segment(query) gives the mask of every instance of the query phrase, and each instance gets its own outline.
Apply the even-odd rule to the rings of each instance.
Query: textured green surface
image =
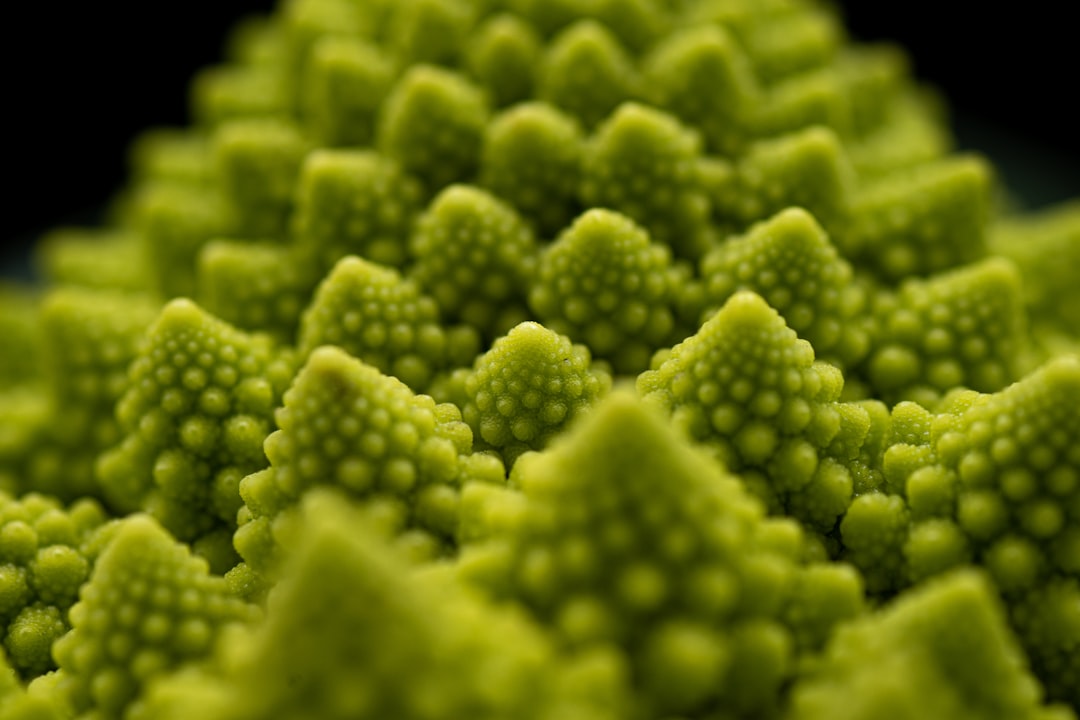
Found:
[[[238,26],[222,64],[199,73],[190,88],[191,127],[150,131],[131,148],[131,176],[102,227],[58,229],[38,246],[41,287],[0,287],[0,717],[94,720],[461,718],[576,720],[812,720],[819,718],[1075,718],[1080,699],[1080,348],[1077,204],[1013,215],[986,159],[955,153],[940,99],[916,82],[902,50],[853,42],[828,4],[803,0],[285,0],[273,14]]]

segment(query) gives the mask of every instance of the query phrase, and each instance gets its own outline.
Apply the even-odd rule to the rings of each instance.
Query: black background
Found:
[[[190,0],[184,3],[21,3],[5,9],[3,54],[3,172],[6,181],[0,267],[9,267],[23,245],[53,224],[87,221],[124,179],[126,145],[141,129],[187,123],[187,85],[196,69],[219,61],[228,28],[242,15],[272,11],[274,0]],[[859,40],[892,40],[908,48],[917,76],[941,88],[949,100],[962,147],[988,150],[1009,182],[1033,206],[1080,195],[1080,58],[1080,39],[1065,12],[1067,4],[1043,0],[1006,4],[1007,12],[981,10],[959,15],[956,2],[851,0],[842,4],[850,34]]]

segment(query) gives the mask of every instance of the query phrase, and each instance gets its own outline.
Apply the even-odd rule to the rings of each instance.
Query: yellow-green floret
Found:
[[[103,211],[100,227],[51,231],[33,254],[37,283],[0,285],[0,719],[30,720],[1077,720],[1080,686],[1080,206],[1074,201],[1031,214],[984,157],[956,153],[944,104],[899,47],[853,41],[828,0],[282,0],[275,11],[237,26],[220,62],[192,80],[189,127],[153,129],[132,144],[130,182]]]

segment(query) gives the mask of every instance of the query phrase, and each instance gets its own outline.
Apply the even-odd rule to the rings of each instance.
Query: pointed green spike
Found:
[[[714,193],[717,215],[741,226],[794,206],[804,208],[829,230],[845,219],[856,182],[844,145],[833,130],[818,125],[807,128],[753,143],[737,163],[734,189],[726,193]]]
[[[142,251],[151,269],[151,281],[155,290],[163,297],[191,296],[195,293],[196,277],[196,260],[201,249],[210,239],[228,231],[228,212],[222,199],[213,187],[183,183],[154,182],[141,184],[132,195],[128,210],[130,223],[139,234],[142,242]]]
[[[303,100],[306,117],[314,135],[327,147],[359,147],[370,146],[374,139],[377,111],[393,85],[395,69],[393,62],[375,46],[359,38],[329,35],[320,39],[312,49],[305,76]]]
[[[538,98],[554,105],[573,115],[587,128],[594,127],[621,103],[639,96],[640,79],[631,58],[615,36],[603,25],[592,20],[580,20],[561,31],[551,42],[541,63],[537,91]]]
[[[712,307],[710,315],[738,290],[751,290],[759,294],[782,315],[789,326],[811,343],[817,356],[847,368],[860,360],[869,348],[870,337],[865,297],[860,287],[854,284],[852,268],[838,253],[815,218],[802,209],[792,208],[753,226],[746,235],[729,240],[702,259],[701,268],[707,298]]]
[[[312,153],[306,159],[298,182],[295,230],[298,241],[297,254],[313,266],[316,279],[323,276],[345,255],[355,254],[384,265],[399,267],[406,262],[409,230],[420,204],[420,186],[394,160],[368,150],[320,150]]]
[[[230,533],[235,529],[235,517],[241,503],[237,485],[242,477],[266,465],[262,445],[271,428],[272,414],[292,373],[291,358],[275,349],[265,336],[250,336],[215,318],[188,299],[178,299],[168,303],[148,330],[145,345],[131,365],[126,392],[117,405],[117,417],[126,436],[116,448],[100,456],[97,474],[110,503],[129,512],[141,508],[150,512],[177,537],[189,542],[218,531]],[[221,573],[235,563],[235,555],[229,564],[214,569]]]
[[[438,307],[433,299],[421,293],[416,284],[403,278],[394,270],[349,255],[341,260],[319,286],[311,303],[302,316],[298,344],[299,353],[305,356],[321,345],[334,345],[388,375],[393,375],[418,392],[426,390],[435,373],[474,356],[479,342],[470,327],[454,333],[439,323]]]
[[[556,648],[550,637],[514,608],[494,604],[464,585],[450,567],[418,569],[390,544],[377,517],[354,507],[342,496],[321,488],[305,497],[297,518],[292,521],[294,546],[281,581],[269,599],[266,621],[250,634],[231,636],[216,659],[223,671],[180,673],[155,686],[134,720],[186,717],[182,711],[196,706],[212,720],[231,718],[400,718],[404,720],[454,720],[458,718],[544,720],[559,718],[610,720],[625,716],[630,695],[621,658],[609,649],[577,655]]]
[[[773,511],[785,510],[822,531],[829,531],[852,498],[853,480],[847,465],[858,458],[871,426],[867,410],[859,405],[837,403],[844,381],[836,367],[814,360],[814,352],[761,297],[747,290],[733,294],[722,308],[693,336],[676,346],[659,368],[642,373],[637,380],[638,391],[670,411],[677,423],[698,440],[706,443],[730,469],[744,474]]]
[[[526,102],[514,106],[494,117],[485,130],[481,159],[481,184],[498,196],[506,200],[536,225],[540,234],[547,237],[557,234],[577,213],[581,156],[584,144],[581,127],[575,118],[546,103]]]
[[[317,282],[315,266],[301,255],[303,251],[274,242],[252,242],[215,239],[203,247],[197,259],[197,292],[195,298],[202,306],[223,320],[246,332],[265,332],[284,345],[294,345],[299,317]]]
[[[405,72],[383,104],[377,124],[376,145],[380,152],[400,163],[403,169],[421,181],[430,195],[453,182],[470,182],[478,169],[481,143],[489,113],[488,102],[483,92],[463,76],[449,70],[429,65],[415,65]]]
[[[200,70],[192,80],[190,107],[195,124],[207,128],[213,128],[233,121],[284,116],[290,109],[281,74],[271,67],[253,65],[249,66],[219,65]]]
[[[288,223],[293,210],[296,182],[305,157],[309,151],[309,143],[296,124],[275,118],[256,118],[230,121],[219,127],[213,137],[213,155],[220,192],[226,203],[227,226],[231,234],[258,239],[280,239],[288,236]]]
[[[651,242],[647,232],[628,218],[612,210],[592,209],[580,216],[540,257],[537,276],[530,292],[529,305],[546,326],[577,341],[586,343],[597,357],[612,361],[617,372],[632,373],[646,368],[651,353],[669,343],[674,327],[673,300],[680,280],[680,273],[671,263],[671,252],[666,246]]]
[[[445,320],[465,322],[481,331],[485,338],[493,339],[529,316],[525,306],[526,289],[534,272],[537,248],[533,231],[513,208],[484,190],[466,185],[452,185],[439,194],[420,218],[413,232],[410,245],[415,260],[409,273],[438,303]]]
[[[651,83],[659,106],[675,115],[688,125],[701,131],[709,152],[730,155],[740,152],[750,136],[751,111],[759,102],[760,91],[752,66],[739,44],[720,25],[703,23],[674,33],[662,41],[645,59],[645,72]]]
[[[392,4],[386,30],[386,48],[402,68],[422,63],[445,66],[456,65],[470,41],[476,17],[475,3],[465,0],[400,0]]]
[[[478,26],[465,51],[465,63],[471,75],[479,80],[491,94],[494,107],[502,108],[526,101],[532,96],[536,78],[536,70],[542,50],[542,40],[532,26],[515,15],[507,13],[491,16]]]
[[[525,499],[501,522],[491,524],[490,545],[507,547],[508,573],[503,590],[524,602],[531,612],[573,647],[618,646],[628,654],[635,680],[651,713],[688,713],[714,702],[747,712],[763,711],[775,701],[776,686],[790,670],[791,635],[778,619],[796,573],[792,560],[758,544],[764,514],[761,505],[745,491],[740,482],[687,442],[655,409],[625,391],[611,394],[546,451],[521,456],[510,479],[521,487]],[[754,665],[753,681],[735,666],[742,662]],[[795,547],[801,546],[801,535],[793,524]],[[497,503],[500,495],[486,494]]]
[[[693,260],[699,257],[708,244],[707,224],[710,212],[710,200],[698,167],[701,143],[698,133],[682,125],[672,115],[635,103],[622,103],[597,129],[586,145],[580,195],[586,206],[609,208],[623,213],[645,227],[655,241],[669,245],[676,255]]]
[[[100,498],[100,490],[93,471],[94,457],[120,439],[121,431],[114,415],[114,406],[126,387],[128,366],[138,351],[143,333],[158,312],[158,303],[146,296],[115,291],[68,287],[52,290],[43,300],[40,317],[43,339],[42,368],[48,384],[50,417],[27,465],[28,487],[68,500],[87,495]]]
[[[54,652],[63,673],[61,685],[77,712],[94,712],[105,718],[119,718],[153,679],[164,675],[183,664],[209,655],[217,635],[226,625],[253,620],[253,608],[228,594],[223,579],[209,574],[207,565],[148,516],[136,515],[124,520],[99,559],[71,614],[73,630],[55,644]]]
[[[842,253],[852,261],[870,270],[887,282],[894,283],[910,275],[925,275],[950,269],[983,257],[986,251],[986,227],[990,203],[992,174],[986,160],[970,156],[955,156],[890,173],[872,182],[864,183],[852,197],[849,220],[835,232],[834,239]]]
[[[840,629],[828,644],[823,661],[793,687],[791,717],[798,720],[826,718],[848,719],[883,716],[906,719],[961,716],[981,719],[1044,718],[1037,683],[1026,668],[1025,658],[1006,625],[1004,613],[991,585],[983,576],[969,570],[948,576],[905,594],[880,612]]]
[[[314,349],[284,396],[284,406],[275,413],[278,429],[264,443],[272,468],[246,477],[239,487],[246,506],[241,512],[245,517],[235,536],[236,549],[255,571],[265,573],[274,566],[278,549],[270,530],[275,519],[317,485],[335,485],[360,501],[390,506],[401,516],[400,531],[414,533],[429,554],[447,549],[457,529],[458,486],[468,474],[471,465],[462,458],[471,451],[472,435],[454,406],[437,404],[428,396],[414,395],[407,385],[333,346]]]
[[[982,392],[995,392],[1017,378],[1026,325],[1018,270],[1011,262],[1001,258],[992,258],[923,280],[911,280],[902,285],[898,295],[881,297],[874,311],[879,329],[865,371],[876,395],[889,402],[905,399],[920,401],[929,407],[952,387],[963,386]]]
[[[591,369],[588,350],[534,322],[525,322],[516,326],[505,336],[496,340],[492,348],[477,359],[472,371],[465,380],[466,403],[462,408],[463,417],[478,438],[501,452],[510,465],[522,451],[541,449],[579,415],[585,412],[610,388],[611,378],[604,372]]]

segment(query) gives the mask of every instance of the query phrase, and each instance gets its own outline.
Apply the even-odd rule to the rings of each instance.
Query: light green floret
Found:
[[[279,343],[289,345],[294,343],[300,315],[310,298],[317,281],[313,267],[298,255],[296,248],[273,242],[250,242],[216,239],[203,246],[197,260],[197,292],[195,297],[200,305],[219,318],[245,331],[266,333]]]
[[[4,649],[0,645],[0,716],[7,720],[68,720],[71,716],[70,710],[64,707],[63,700],[55,696],[51,687],[43,687],[39,684],[31,685],[28,691],[19,681],[19,677],[5,656]]]
[[[505,4],[513,11],[533,24],[544,36],[549,38],[577,21],[590,20],[601,24],[616,36],[631,52],[638,54],[649,47],[669,29],[673,9],[666,0],[566,0],[506,0]]]
[[[322,719],[481,720],[614,720],[628,713],[625,670],[616,653],[602,651],[574,656],[556,649],[547,634],[514,608],[494,606],[444,569],[419,571],[387,542],[377,521],[352,507],[340,496],[322,490],[305,499],[295,534],[295,547],[281,582],[269,600],[265,622],[252,633],[231,635],[208,671],[176,675],[155,688],[131,720],[180,720],[197,717],[213,720],[254,720],[271,717],[283,720]]]
[[[981,392],[995,392],[1017,378],[1026,329],[1019,273],[1010,261],[993,258],[924,280],[913,279],[904,283],[895,295],[883,294],[878,296],[874,312],[877,328],[873,349],[863,371],[875,395],[890,403],[903,399],[917,401],[931,408],[950,389],[961,385]]]
[[[50,494],[67,501],[86,495],[100,496],[93,473],[93,464],[97,455],[120,440],[122,433],[114,415],[114,407],[126,388],[128,366],[137,354],[144,332],[158,313],[159,305],[143,296],[103,290],[62,288],[51,291],[43,301],[40,318],[44,341],[42,363],[47,385],[50,418],[29,459],[25,488]]]
[[[126,436],[116,447],[100,456],[96,473],[109,503],[121,512],[148,511],[179,540],[193,543],[197,553],[205,556],[215,572],[222,573],[238,562],[230,543],[241,501],[238,488],[241,478],[267,465],[262,446],[272,427],[272,413],[292,375],[292,358],[274,348],[267,337],[247,335],[212,316],[187,299],[177,299],[168,304],[148,331],[144,346],[130,366],[126,392],[116,405],[116,416]]]
[[[224,579],[211,575],[204,560],[194,556],[148,516],[138,515],[124,520],[97,561],[88,582],[81,588],[79,602],[70,610],[73,630],[55,643],[53,652],[62,671],[56,687],[80,716],[109,720],[122,718],[149,683],[184,664],[208,656],[219,633],[230,624],[254,620],[253,608],[228,594]]]
[[[423,294],[414,282],[402,278],[396,271],[350,255],[339,262],[318,288],[311,303],[302,315],[297,347],[301,356],[306,356],[321,345],[334,345],[382,372],[396,377],[417,392],[426,390],[436,372],[451,367],[468,364],[478,351],[479,339],[471,327],[445,327],[439,323],[439,308],[432,298]]]
[[[980,259],[986,252],[985,230],[988,217],[991,191],[991,170],[985,161],[977,157],[956,156],[896,171],[861,186],[852,198],[848,223],[834,233],[834,240],[842,253],[853,262],[873,272],[887,282],[894,283],[911,275],[925,275],[946,270]]]
[[[287,222],[291,214],[295,194],[294,190],[301,166],[309,150],[308,142],[293,122],[272,118],[257,118],[229,122],[216,129],[213,140],[213,159],[217,183],[227,214],[226,225],[233,234],[254,239],[276,239],[284,237],[288,232]]]
[[[582,130],[576,119],[545,103],[527,102],[512,107],[496,116],[486,128],[482,150],[480,183],[496,195],[507,201],[532,222],[542,236],[551,237],[567,225],[580,210],[577,199],[584,141]]]
[[[858,145],[860,140],[871,137],[889,124],[897,113],[897,108],[903,107],[905,93],[910,92],[912,86],[910,62],[900,47],[887,44],[851,45],[840,49],[833,65],[833,69],[849,92],[854,133],[853,144]],[[919,145],[915,142],[912,149],[917,151]]]
[[[1017,598],[1009,598],[1011,620],[1026,649],[1035,673],[1045,686],[1049,697],[1069,704],[1074,709],[1080,707],[1080,582],[1075,576],[1067,578],[1056,578]],[[1006,561],[1023,565],[1024,560],[1015,557],[1024,553],[1023,548],[1009,553]]]
[[[1080,590],[1080,454],[1080,359],[1065,356],[994,395],[961,394],[931,420],[929,447],[894,445],[886,455],[885,471],[892,484],[901,483],[913,512],[924,518],[912,526],[904,551],[911,581],[971,559],[988,571],[1009,606],[1015,627],[1038,675],[1052,697],[1076,704],[1079,668],[1075,659],[1080,645]],[[1050,627],[1037,617],[1045,612],[1061,618]]]
[[[871,129],[861,128],[863,134],[846,145],[853,165],[860,178],[872,181],[889,175],[896,171],[938,161],[952,151],[955,143],[946,117],[945,104],[940,96],[931,89],[906,83],[894,95],[891,101],[876,109],[883,115],[878,124]],[[856,125],[861,121],[863,103],[856,101],[852,104]]]
[[[709,707],[718,706],[739,717],[767,717],[778,705],[781,686],[791,673],[797,645],[788,621],[809,647],[826,635],[834,619],[861,607],[861,587],[825,572],[802,577],[796,565],[804,550],[802,533],[794,522],[765,520],[761,505],[706,455],[694,449],[662,417],[636,397],[626,392],[611,395],[546,451],[521,456],[510,477],[521,489],[521,499],[474,485],[466,488],[463,512],[475,518],[506,516],[487,540],[463,554],[463,572],[498,592],[517,597],[570,648],[617,646],[627,654],[642,716],[656,717],[683,714],[694,717]],[[831,610],[818,601],[824,595],[835,601]],[[797,586],[807,591],[803,598],[792,598]]]
[[[408,274],[436,300],[444,320],[465,322],[480,331],[483,336],[490,339],[506,332],[529,315],[526,305],[527,289],[533,275],[537,250],[533,231],[511,207],[485,191],[466,185],[452,185],[437,196],[415,226],[410,244],[414,260]]]
[[[465,49],[464,65],[472,76],[491,94],[494,107],[500,108],[525,101],[532,97],[542,48],[542,40],[533,28],[515,15],[507,14],[497,14],[487,19],[477,28]]]
[[[1041,706],[1040,687],[1029,673],[1023,653],[1006,625],[1004,613],[990,583],[981,575],[966,570],[908,592],[882,611],[839,628],[826,649],[824,660],[796,683],[792,691],[791,720],[853,720],[873,717],[900,720],[959,717],[983,720],[1064,719],[1074,717],[1066,708]]]
[[[993,565],[989,568],[1004,590],[1019,589],[1047,573],[1080,576],[1080,442],[1080,360],[1076,356],[1059,358],[999,393],[981,397],[970,409],[954,418],[941,418],[934,432],[934,449],[941,465],[955,472],[958,482],[956,516],[961,526],[983,551],[992,554],[997,543],[1007,541],[1011,535],[1019,536],[1039,550],[1034,574],[1011,576],[1004,564],[998,573]]]
[[[88,576],[93,557],[87,546],[89,539],[106,519],[102,508],[92,500],[80,500],[67,509],[54,499],[33,492],[17,499],[0,492],[0,642],[11,666],[26,682],[56,667],[50,651],[52,642],[68,630],[68,610],[76,600],[79,589]]]
[[[752,227],[746,235],[730,239],[707,254],[700,264],[708,305],[706,318],[739,290],[753,290],[782,315],[788,326],[811,343],[818,358],[832,362],[843,368],[849,368],[864,357],[870,346],[869,314],[863,289],[853,281],[852,268],[838,253],[815,218],[802,209],[792,208]]]
[[[294,220],[297,255],[310,264],[316,278],[321,278],[345,255],[357,255],[373,262],[394,267],[404,266],[408,255],[408,237],[415,214],[420,210],[420,186],[394,161],[371,151],[345,150],[318,150],[309,155],[303,167],[297,189],[297,208]]]
[[[322,147],[369,146],[373,144],[378,109],[391,89],[396,73],[396,66],[380,49],[358,38],[333,36],[321,38],[312,49],[303,84],[303,101],[305,125]]]
[[[1080,338],[1080,283],[1076,282],[1074,269],[1080,266],[1080,201],[1073,201],[1028,217],[1017,218],[999,223],[988,238],[991,251],[1009,258],[1015,262],[1023,279],[1023,294],[1038,341],[1050,356],[1056,344],[1071,343],[1075,352]]]
[[[807,3],[792,3],[788,8],[761,16],[756,22],[729,23],[753,63],[755,74],[764,84],[771,84],[786,77],[831,64],[844,40],[844,30],[835,14]]]
[[[429,195],[452,183],[471,181],[478,170],[481,145],[485,126],[489,118],[488,100],[481,90],[458,73],[428,65],[417,65],[410,68],[398,82],[382,106],[377,126],[376,145],[379,150],[421,181]]]
[[[211,144],[204,132],[172,128],[159,128],[144,132],[132,142],[129,157],[132,188],[152,183],[175,184],[198,187],[208,187],[212,180]]]
[[[663,40],[645,59],[645,71],[655,103],[702,133],[708,152],[731,156],[741,151],[749,136],[750,114],[760,101],[760,91],[750,63],[739,46],[723,28],[712,24],[700,27],[681,30]]]
[[[386,8],[386,3],[380,2],[355,3],[350,0],[293,0],[282,4],[279,12],[273,16],[272,21],[277,27],[272,42],[277,47],[271,62],[279,68],[282,73],[286,91],[294,111],[300,107],[302,96],[303,71],[313,48],[321,38],[332,35],[363,38],[374,37],[379,29],[379,20],[375,16]]]
[[[0,491],[15,494],[25,490],[29,479],[29,469],[28,464],[51,422],[50,406],[47,398],[36,385],[27,385],[0,391]]]
[[[753,134],[759,137],[767,137],[789,133],[811,126],[824,126],[834,131],[841,137],[849,137],[852,133],[852,114],[851,99],[839,75],[829,68],[820,68],[788,77],[768,88],[753,111],[750,124]]]
[[[43,338],[39,318],[40,299],[37,292],[28,286],[0,282],[0,336],[4,343],[4,352],[0,353],[0,390],[31,385],[41,377],[41,357],[43,350]]]
[[[466,402],[462,407],[463,418],[471,427],[475,436],[500,452],[509,466],[525,450],[540,450],[569,423],[592,406],[610,389],[611,379],[606,372],[590,368],[590,353],[584,345],[572,345],[569,339],[532,322],[524,322],[496,341],[490,350],[477,359],[472,371],[464,379]]]
[[[867,592],[876,595],[887,595],[908,586],[907,567],[903,549],[908,537],[910,522],[910,512],[902,496],[873,492],[855,498],[846,512],[839,526],[842,545],[841,558],[859,568],[864,578]]]
[[[624,103],[599,126],[586,145],[583,160],[580,198],[585,206],[609,208],[622,213],[644,226],[654,240],[669,245],[676,255],[692,260],[698,258],[708,247],[710,202],[698,163],[701,147],[699,134],[682,126],[672,115],[634,103]]]
[[[697,333],[673,348],[659,368],[639,375],[637,390],[672,414],[674,421],[696,440],[705,443],[728,468],[740,474],[771,511],[789,513],[821,532],[830,532],[853,498],[854,482],[849,464],[859,458],[872,428],[870,412],[858,403],[838,403],[844,379],[836,367],[814,359],[814,349],[785,324],[783,318],[755,293],[744,291],[735,294]]]
[[[138,292],[149,292],[153,290],[149,267],[144,255],[145,250],[137,235],[129,230],[115,229],[101,229],[64,228],[52,231],[35,246],[35,264],[46,282],[52,285],[67,285]]]
[[[606,209],[592,209],[580,216],[540,257],[537,274],[529,296],[529,305],[544,325],[588,346],[596,357],[611,361],[617,373],[634,373],[646,368],[653,352],[669,343],[673,335],[675,323],[673,307],[682,275],[671,263],[671,254],[667,246],[651,242],[647,232],[625,216]]]
[[[563,30],[552,40],[540,65],[537,87],[537,98],[558,107],[574,116],[587,128],[593,128],[623,102],[641,96],[641,80],[630,56],[617,39],[605,26],[592,20],[581,20]]]
[[[386,29],[386,48],[402,67],[425,63],[434,65],[455,66],[470,40],[470,32],[474,26],[476,6],[480,4],[472,0],[399,0],[392,4]]]
[[[272,117],[286,117],[290,111],[289,102],[281,76],[277,69],[270,66],[232,64],[210,67],[199,71],[191,82],[190,101],[191,114],[195,125],[207,128],[212,128],[232,121]]]
[[[792,206],[804,208],[829,230],[846,217],[855,178],[841,141],[831,129],[816,126],[751,144],[726,176],[719,176],[712,183],[711,199],[715,205],[715,215],[720,221],[741,227]]]
[[[429,556],[450,550],[457,527],[458,486],[469,476],[502,483],[504,470],[494,458],[471,455],[472,435],[456,407],[448,404],[438,405],[428,396],[416,395],[403,383],[331,346],[313,351],[284,397],[284,406],[275,413],[278,428],[264,444],[272,467],[243,479],[240,490],[245,503],[234,544],[251,569],[263,576],[272,571],[279,551],[274,535],[274,521],[314,486],[332,485],[369,504],[386,505],[400,516],[401,532],[419,555]]]
[[[226,209],[222,198],[216,188],[170,183],[146,183],[137,187],[130,200],[127,222],[138,234],[142,241],[143,253],[150,267],[150,283],[161,297],[192,296],[196,287],[196,258],[207,241],[226,232],[228,226]]]
[[[835,366],[815,361],[812,347],[784,324],[784,319],[761,298],[747,290],[734,295],[695,335],[677,345],[659,368],[639,375],[636,388],[671,412],[676,423],[712,450],[733,472],[738,472],[771,511],[795,516],[816,531],[830,532],[851,501],[856,479],[873,470],[864,463],[873,461],[874,454],[866,446],[879,443],[879,431],[872,426],[882,421],[880,410],[862,403],[838,403],[844,380]]]

